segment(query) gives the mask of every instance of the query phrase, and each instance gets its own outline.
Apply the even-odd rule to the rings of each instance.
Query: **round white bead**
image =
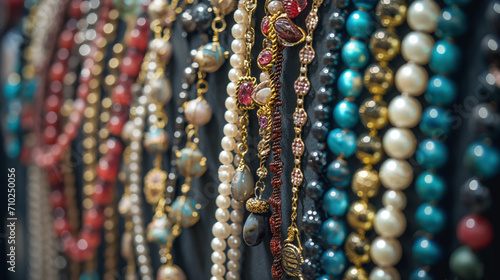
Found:
[[[236,109],[236,102],[234,98],[230,96],[227,99],[226,97],[225,105],[227,109]]]
[[[221,277],[225,274],[226,270],[225,266],[220,264],[213,264],[211,270],[212,275],[216,276]]]
[[[281,1],[274,0],[269,3],[268,6],[269,13],[274,14],[278,13],[283,11],[283,5]]]
[[[241,266],[239,262],[236,262],[231,260],[227,263],[227,267],[229,271],[239,272],[237,271],[239,270]]]
[[[236,123],[237,119],[238,121],[238,117],[237,113],[232,110],[226,110],[225,114],[224,115],[225,120],[229,123]]]
[[[392,207],[392,208],[397,209],[401,211],[405,209],[407,203],[407,199],[405,194],[403,192],[394,190],[387,190],[383,195],[382,200],[383,206],[389,209]]]
[[[244,54],[246,50],[246,46],[244,40],[240,39],[235,39],[237,40],[233,40],[231,44],[231,48],[234,53],[240,54]]]
[[[403,190],[407,188],[411,183],[413,179],[413,170],[411,166],[406,160],[389,159],[384,162],[380,168],[379,176],[382,184],[387,188],[397,190]]]
[[[433,32],[436,28],[438,19],[440,15],[440,6],[434,1],[423,0],[413,2],[409,7],[407,14],[407,21],[409,26],[414,30],[419,31],[423,31],[429,33]]]
[[[407,93],[411,95],[418,96],[424,93],[427,87],[428,79],[428,74],[426,70],[422,66],[412,63],[407,63],[399,68],[395,76],[395,83],[398,90],[403,93]]]
[[[404,58],[408,61],[412,61],[422,65],[429,63],[430,56],[434,46],[434,40],[429,34],[421,32],[416,32],[414,31],[405,36],[402,42],[401,51]]]
[[[235,141],[233,137],[224,136],[221,141],[221,145],[224,150],[233,150],[236,146],[236,145]]]
[[[223,222],[225,223],[217,222],[213,225],[212,229],[212,233],[215,237],[223,239],[225,239],[229,236],[230,232],[230,228],[228,224],[229,223]]]
[[[228,246],[231,248],[239,248],[241,244],[241,238],[238,236],[230,236],[228,239]]]
[[[227,208],[218,208],[215,214],[217,221],[222,222],[227,222],[230,216],[230,214]]]
[[[395,268],[391,267],[383,267],[385,268],[379,267],[375,267],[371,272],[369,276],[369,280],[401,280],[400,275],[398,271]]]
[[[222,195],[218,195],[216,199],[216,203],[217,207],[222,208],[229,208],[230,202],[230,198],[227,196]]]
[[[230,215],[231,221],[233,221],[235,223],[241,223],[243,221],[244,215],[242,211],[237,209],[233,209],[231,212],[231,217]]]
[[[379,266],[385,267],[389,266],[393,266],[397,264],[401,258],[402,253],[402,249],[400,243],[396,239],[388,238],[378,237],[372,242],[370,250],[370,255],[374,263]]]
[[[388,130],[384,135],[383,140],[383,145],[384,149],[388,156],[399,159],[406,159],[410,157],[414,154],[416,147],[416,139],[412,131],[408,129],[404,128],[399,128],[393,127]]]
[[[239,260],[241,257],[241,253],[239,249],[235,248],[230,248],[227,253],[227,257],[231,260],[235,261],[239,261]]]
[[[220,183],[218,187],[218,193],[224,196],[228,196],[230,194],[231,190],[230,184],[226,183]]]
[[[226,88],[226,92],[227,90],[228,95],[233,96],[237,95],[236,94],[236,90],[237,86],[236,83],[232,82],[228,83],[228,84]]]
[[[228,77],[231,82],[237,82],[238,80],[242,75],[242,71],[236,68],[232,68],[228,73]]]
[[[223,129],[225,135],[231,137],[236,137],[238,133],[238,129],[236,125],[228,123],[228,124],[225,125]]]
[[[233,160],[233,154],[234,153],[224,150],[220,152],[219,157],[219,161],[223,164],[231,164]]]
[[[246,23],[248,20],[248,15],[245,10],[237,9],[234,13],[233,17],[234,17],[235,22],[240,23]]]
[[[231,33],[234,38],[240,39],[244,37],[246,29],[245,30],[244,25],[238,24],[234,24],[231,30]]]
[[[222,251],[226,248],[226,244],[225,240],[221,239],[216,237],[217,238],[213,238],[211,242],[211,246],[212,250],[217,251]]]
[[[406,221],[405,217],[401,211],[394,209],[381,208],[375,215],[374,224],[374,229],[380,236],[385,237],[396,238],[400,236],[405,231],[406,227]]]
[[[418,100],[410,96],[401,96],[401,95],[394,98],[390,103],[388,107],[389,119],[392,125],[398,127],[411,128],[417,125],[421,119],[422,113],[422,108]]]
[[[233,68],[243,68],[244,64],[244,60],[245,60],[243,56],[238,54],[233,54],[230,58],[230,63]]]
[[[226,275],[226,280],[239,280],[240,278],[239,273],[231,271],[228,271]]]
[[[226,258],[225,254],[223,252],[217,251],[213,251],[211,255],[211,259],[214,264],[223,264],[225,262]]]
[[[231,227],[231,235],[233,235],[237,236],[241,234],[242,232],[242,225],[238,223],[232,223],[230,227]]]

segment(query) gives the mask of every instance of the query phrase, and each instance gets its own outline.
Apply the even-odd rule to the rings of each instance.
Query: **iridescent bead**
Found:
[[[436,35],[441,38],[455,38],[465,34],[468,25],[467,18],[464,12],[460,8],[454,7],[448,7],[443,9],[437,23]]]
[[[329,51],[324,54],[322,61],[325,66],[337,66],[339,62],[340,57],[338,53],[336,52],[329,52]]]
[[[308,210],[306,214],[303,217],[301,225],[302,230],[307,234],[314,234],[320,230],[322,224],[321,221],[321,217],[316,210]]]
[[[359,109],[356,103],[345,100],[343,100],[338,103],[334,109],[333,117],[338,126],[342,128],[353,128],[358,123],[359,119],[359,112],[358,114]]]
[[[425,111],[422,116],[420,124],[420,129],[425,135],[429,137],[438,138],[443,136],[449,134],[451,127],[451,121],[452,123],[451,115],[446,111],[438,107],[430,106]]]
[[[354,11],[348,18],[346,25],[346,29],[349,35],[356,38],[362,39],[366,39],[371,35],[374,30],[374,24],[371,16],[368,12],[361,10]]]
[[[341,55],[342,59],[347,66],[347,67],[360,69],[367,65],[370,59],[369,54],[368,48],[366,44],[360,41],[356,40],[351,40],[346,43],[342,49]]]
[[[350,69],[346,69],[339,77],[337,83],[338,89],[344,97],[358,97],[363,89],[363,79],[361,73],[357,71]]]
[[[446,224],[446,217],[444,211],[440,208],[432,205],[428,203],[422,203],[417,209],[415,214],[415,218],[417,223],[421,229],[428,233],[435,234],[440,233],[444,228]]]
[[[434,280],[434,276],[433,278],[426,270],[422,269],[416,269],[418,270],[414,270],[411,274],[409,280]]]
[[[440,75],[436,75],[431,77],[429,81],[427,86],[427,90],[425,94],[425,99],[430,103],[434,105],[440,106],[444,106],[451,105],[455,101],[457,94],[457,89],[455,83],[450,79],[446,77]]]
[[[308,182],[308,183],[305,188],[305,189],[307,196],[308,196],[314,200],[317,200],[322,197],[324,192],[323,188],[323,184],[322,181],[316,181],[315,180]]]
[[[448,155],[448,151],[446,145],[441,142],[430,139],[424,139],[418,147],[416,154],[416,159],[418,163],[422,166],[427,169],[437,169],[443,167],[447,161]]]
[[[327,177],[329,181],[333,186],[344,187],[348,186],[350,182],[351,178],[351,171],[349,167],[346,162],[340,159],[332,162],[328,165],[326,172]]]
[[[495,147],[485,144],[481,142],[474,142],[467,148],[464,159],[464,163],[466,167],[467,167],[479,177],[487,179],[491,178],[498,174],[500,167],[500,150]]]
[[[399,54],[400,50],[400,40],[398,36],[394,32],[390,32],[385,29],[380,29],[373,33],[370,42],[370,47],[375,59],[379,61],[387,61],[392,60],[395,56]]]
[[[329,103],[333,101],[333,92],[332,88],[322,87],[320,87],[316,94],[316,99],[321,103]]]
[[[364,81],[365,85],[371,94],[385,94],[389,88],[391,88],[394,84],[394,74],[392,70],[388,67],[377,64],[372,64],[365,70],[364,77]]]
[[[336,276],[338,276],[342,274],[344,270],[346,265],[346,261],[344,253],[340,250],[333,250],[329,249],[322,254],[320,261],[322,269],[327,273]]]
[[[373,9],[378,2],[378,0],[352,0],[352,2],[355,6],[357,8],[362,8],[368,10]]]
[[[357,136],[353,131],[349,130],[344,130],[337,128],[331,131],[330,131],[328,136],[327,143],[329,148],[332,153],[338,156],[342,154],[347,158],[351,156],[356,152],[357,140]]]
[[[326,119],[330,116],[331,112],[331,108],[328,106],[322,103],[318,103],[314,108],[314,117],[318,119],[318,120],[322,120]]]
[[[435,45],[430,57],[429,65],[430,69],[438,74],[449,74],[454,72],[459,69],[460,62],[461,52],[457,45],[446,40],[439,40]]]
[[[329,246],[339,246],[343,244],[346,237],[346,226],[344,222],[339,220],[335,220],[330,218],[324,222],[321,228],[321,235],[324,242]]]
[[[322,206],[324,211],[330,216],[341,216],[345,215],[349,203],[348,201],[348,197],[347,193],[343,190],[339,190],[335,188],[332,188],[328,191],[327,191],[324,197]]]
[[[450,257],[449,265],[452,272],[456,275],[462,279],[472,280],[476,280],[483,279],[485,271],[484,265],[475,253],[471,249],[466,246],[462,246],[454,251]]]
[[[359,136],[357,144],[356,157],[361,160],[365,164],[370,164],[374,165],[380,161],[383,155],[382,140],[377,136],[372,136],[367,133],[365,133]]]
[[[414,258],[420,265],[425,266],[432,266],[436,264],[441,260],[442,256],[442,250],[437,242],[431,239],[422,237],[417,239],[413,245],[412,249],[412,253]]]
[[[446,183],[444,179],[439,175],[431,173],[427,171],[423,171],[416,179],[415,184],[416,191],[421,199],[427,202],[435,201],[439,201],[444,195],[446,191]]]
[[[362,104],[359,110],[359,114],[363,125],[370,129],[382,129],[387,125],[388,121],[388,109],[387,105],[383,100],[367,99]]]

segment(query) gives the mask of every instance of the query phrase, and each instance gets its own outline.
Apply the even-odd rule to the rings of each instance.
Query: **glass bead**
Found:
[[[303,217],[301,225],[303,231],[307,234],[313,234],[317,232],[318,232],[322,225],[321,218],[317,211],[313,210],[308,210],[306,214]]]
[[[340,33],[332,32],[326,36],[325,42],[327,49],[334,51],[339,49],[341,47],[342,41],[342,36]]]
[[[367,45],[360,41],[356,40],[351,40],[346,43],[342,49],[341,54],[342,59],[345,64],[350,68],[355,68],[359,69],[365,67],[369,61],[370,57]]]
[[[323,196],[324,190],[323,182],[322,181],[318,181],[314,180],[309,182],[308,183],[305,188],[306,194],[308,196],[314,200],[317,200]]]
[[[323,141],[326,139],[329,129],[325,122],[320,121],[316,121],[311,129],[311,132],[314,137],[319,141]]]
[[[302,277],[309,279],[315,279],[318,274],[319,264],[314,259],[310,259],[306,258],[300,265],[300,269],[302,274]]]
[[[367,238],[361,236],[356,232],[352,232],[347,238],[345,245],[345,250],[350,262],[362,264],[370,262],[370,255],[369,255],[371,243]],[[366,280],[369,278],[361,278]],[[359,279],[355,278],[353,279]]]
[[[308,258],[312,258],[317,257],[322,253],[322,246],[312,238],[310,238],[303,244],[304,249],[303,253],[304,257]]]
[[[316,94],[316,99],[321,103],[329,103],[333,101],[333,89],[331,88],[324,87],[320,87]]]
[[[6,143],[6,152],[8,157],[14,159],[12,158],[16,158],[19,156],[21,149],[21,144],[19,140],[7,140]]]
[[[449,134],[451,127],[451,115],[446,111],[437,107],[431,106],[425,110],[422,116],[420,124],[420,129],[425,135],[429,137],[438,138]]]
[[[442,250],[438,243],[434,240],[422,237],[421,237],[415,241],[412,248],[412,253],[414,258],[420,265],[425,266],[432,266],[436,264],[441,260],[442,256]]]
[[[340,9],[334,9],[329,18],[329,24],[332,29],[341,29],[343,28],[346,21],[344,15]]]
[[[347,158],[351,157],[356,151],[357,143],[356,139],[357,139],[356,135],[353,131],[349,130],[344,130],[337,128],[331,131],[330,131],[327,139],[327,143],[329,148],[332,153],[338,156],[342,154]]]
[[[427,202],[435,201],[439,201],[443,197],[446,192],[446,183],[444,179],[439,175],[431,173],[427,171],[423,171],[425,172],[420,173],[415,182],[415,187],[417,193],[421,199]]]
[[[326,157],[325,153],[319,150],[318,150],[310,153],[307,159],[307,162],[308,164],[313,170],[318,171],[322,169],[326,164]]]
[[[373,20],[371,16],[368,12],[362,10],[358,10],[351,13],[347,20],[346,25],[346,29],[349,35],[356,38],[361,39],[365,39],[369,37],[373,33],[374,29],[374,25]]]
[[[425,93],[425,99],[430,103],[437,106],[446,106],[450,105],[455,101],[457,94],[457,89],[455,83],[450,79],[446,77],[440,75],[436,75],[431,77],[428,83],[427,89]]]
[[[364,101],[359,110],[359,114],[361,119],[362,124],[366,127],[370,129],[374,128],[378,130],[383,128],[387,125],[388,121],[388,112],[387,103],[381,100],[368,99]]]
[[[210,8],[204,3],[198,3],[194,8],[192,12],[192,16],[198,30],[202,31],[205,30],[210,27],[212,20],[212,15],[211,8]]]
[[[344,128],[353,128],[358,123],[359,119],[359,112],[358,114],[359,109],[356,103],[347,100],[343,100],[338,103],[334,109],[333,116],[335,121],[339,127]]]
[[[321,228],[321,233],[322,239],[329,247],[334,246],[340,246],[344,243],[346,236],[346,226],[344,222],[340,220],[335,220],[330,218],[324,222]]]
[[[374,206],[364,201],[355,201],[351,206],[347,214],[347,220],[350,226],[359,231],[360,230],[368,231],[372,228],[376,210]]]
[[[323,120],[329,117],[331,113],[330,107],[325,105],[326,104],[319,103],[321,104],[317,104],[314,108],[314,114],[315,118],[319,120]]]
[[[442,232],[446,224],[446,217],[444,211],[440,208],[432,205],[428,203],[422,203],[417,209],[415,214],[415,218],[417,223],[421,229],[428,233],[435,234]]]
[[[340,159],[332,162],[328,165],[326,173],[327,177],[329,181],[333,186],[344,187],[348,186],[350,182],[351,178],[351,171],[349,167],[346,162]]]
[[[380,1],[376,8],[376,13],[380,20],[382,25],[386,27],[393,27],[398,26],[404,23],[405,21],[407,8],[404,0],[392,0],[390,1]]]
[[[464,159],[464,165],[477,175],[478,177],[488,179],[493,177],[497,175],[500,169],[500,150],[495,147],[485,144],[481,142],[474,142],[467,148]]]
[[[194,225],[199,220],[200,216],[198,212],[198,205],[190,198],[185,197],[180,195],[171,205],[171,210],[168,214],[168,218],[174,223],[178,223],[183,227],[188,227]]]
[[[340,250],[335,250],[329,249],[322,254],[320,261],[322,269],[327,273],[336,276],[340,276],[343,272],[345,268],[346,264],[346,261],[344,253]]]
[[[478,280],[483,279],[485,271],[484,265],[475,253],[471,249],[466,246],[462,246],[457,249],[451,254],[449,263],[450,269],[453,273],[462,279],[474,280]]]
[[[435,278],[429,274],[430,273],[423,269],[415,269],[411,274],[409,280],[434,280]]]
[[[436,42],[436,43],[430,57],[429,65],[430,69],[438,74],[449,74],[454,72],[458,69],[460,64],[461,52],[458,46],[455,44],[445,40],[440,40]]]
[[[381,95],[386,93],[388,89],[394,85],[394,74],[392,70],[388,67],[377,64],[372,64],[365,70],[364,77],[364,81],[365,85],[371,94]]]
[[[441,142],[430,139],[424,139],[418,147],[416,154],[416,159],[418,163],[422,166],[427,169],[436,169],[440,168],[444,166],[447,160],[448,156],[448,151],[446,146]]]
[[[338,53],[336,52],[326,52],[323,57],[323,59],[322,61],[325,66],[337,66],[340,58]]]
[[[352,2],[355,6],[357,8],[361,8],[369,10],[374,8],[375,6],[378,2],[378,0],[352,0]]]
[[[206,159],[203,155],[201,151],[197,150],[194,150],[190,148],[184,148],[177,152],[177,164],[179,172],[184,176],[189,177],[193,177],[197,178],[204,174],[207,169],[206,163]]]
[[[457,237],[460,242],[465,245],[469,247],[473,250],[481,250],[489,246],[493,239],[493,228],[491,223],[488,219],[478,215],[468,215],[462,218],[459,222],[457,226]]]
[[[374,165],[380,161],[383,155],[382,140],[377,136],[372,136],[366,133],[359,136],[357,144],[356,157],[361,160],[365,164],[370,164]]]
[[[380,186],[380,182],[378,172],[374,170],[359,169],[354,175],[352,181],[352,190],[358,197],[363,198],[371,198],[377,194]]]
[[[358,97],[361,93],[363,89],[363,80],[360,72],[350,69],[346,69],[339,77],[337,83],[338,89],[341,94],[345,97]]]
[[[337,77],[337,73],[335,69],[333,68],[327,67],[325,67],[320,71],[319,76],[319,82],[325,85],[329,85],[335,83],[335,81]]]
[[[441,14],[438,20],[437,24],[436,35],[441,38],[445,39],[446,38],[455,38],[464,35],[467,30],[468,23],[467,18],[464,12],[460,9],[456,7],[447,7],[441,10]]]
[[[373,54],[375,59],[379,61],[389,61],[395,58],[399,54],[400,50],[400,40],[398,36],[393,32],[391,32],[385,29],[381,29],[374,32],[372,36],[370,42],[370,48]]]
[[[323,198],[322,205],[324,211],[330,216],[341,216],[345,215],[349,203],[348,200],[348,196],[346,191],[334,188],[330,188],[332,189],[328,190]]]
[[[492,196],[489,188],[482,184],[478,178],[474,177],[466,181],[463,185],[460,190],[460,198],[464,205],[468,207],[474,212],[482,212],[486,210],[491,207],[492,201]]]

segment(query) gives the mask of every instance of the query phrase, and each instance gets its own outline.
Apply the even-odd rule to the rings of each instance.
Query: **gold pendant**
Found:
[[[288,275],[296,277],[302,278],[300,267],[303,261],[303,256],[302,258],[301,250],[296,246],[291,243],[286,243],[282,250],[282,263],[283,269]]]

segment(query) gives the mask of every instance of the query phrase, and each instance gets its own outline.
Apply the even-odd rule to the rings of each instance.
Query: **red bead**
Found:
[[[49,111],[45,116],[45,118],[46,124],[51,125],[56,125],[58,122],[58,117],[59,117],[56,112],[52,111]]]
[[[265,50],[261,52],[258,57],[258,63],[263,66],[266,65],[271,62],[272,58],[272,52],[268,50]]]
[[[69,30],[70,29],[65,29],[61,34],[59,38],[59,47],[61,48],[68,49],[68,50],[72,48],[74,43],[74,35],[73,31]]]
[[[58,61],[51,66],[50,73],[50,79],[53,81],[58,81],[62,82],[64,77],[66,73],[66,69],[64,64],[63,63]]]
[[[81,238],[86,241],[88,245],[90,248],[91,249],[97,248],[101,242],[101,236],[100,231],[96,230],[92,230],[94,229],[88,227],[84,227],[82,230],[81,234]]]
[[[69,143],[70,143],[69,138],[66,134],[60,134],[57,140],[57,144],[64,148],[67,147],[68,147]]]
[[[50,195],[50,200],[52,208],[56,208],[61,207],[61,208],[66,206],[66,199],[64,193],[60,190],[53,190]]]
[[[47,175],[49,183],[51,186],[55,186],[62,182],[63,182],[62,173],[59,167],[54,167],[48,170],[47,171]]]
[[[116,136],[120,136],[122,131],[123,127],[128,120],[129,114],[129,108],[121,105],[117,103],[115,103],[112,108],[112,116],[109,121],[108,124],[108,128],[111,134]]]
[[[267,35],[269,29],[270,19],[267,17],[266,17],[262,20],[261,26],[261,30],[265,36],[266,35]]]
[[[64,129],[64,133],[67,134],[68,138],[72,140],[75,139],[77,133],[77,129],[74,123],[69,122],[71,123],[67,123]]]
[[[79,239],[77,242],[74,238],[66,239],[68,240],[64,242],[64,247],[65,251],[70,258],[75,261],[80,262],[91,259],[93,256],[94,249],[93,251],[88,245],[87,241],[83,239]]]
[[[148,29],[150,28],[145,28],[141,27],[140,29],[136,28],[131,31],[130,36],[130,47],[134,47],[141,51],[145,51],[147,49],[149,40],[148,41],[149,34]]]
[[[108,153],[116,155],[120,155],[121,154],[123,150],[123,146],[119,140],[113,138],[109,138],[106,142],[106,146],[108,150]]]
[[[98,179],[94,187],[94,189],[92,197],[93,201],[100,204],[101,205],[107,205],[111,200],[113,196],[113,190],[111,182],[108,182],[101,179]]]
[[[43,135],[43,139],[44,143],[49,144],[47,145],[52,145],[56,143],[58,135],[57,129],[53,126],[47,126],[44,130]]]
[[[76,19],[81,17],[82,16],[81,5],[82,2],[80,1],[71,1],[69,9],[69,16]]]
[[[68,219],[64,217],[58,217],[54,219],[54,228],[57,235],[57,236],[61,236],[63,233],[64,232],[70,232],[70,225]]]
[[[99,162],[97,170],[98,176],[103,179],[107,181],[113,181],[117,178],[119,170],[120,164],[120,157],[116,155],[112,154],[107,154],[107,155],[100,159]]]
[[[294,18],[299,15],[302,10],[307,6],[307,1],[305,0],[283,0],[283,6],[285,11],[290,18]]]
[[[105,218],[102,209],[98,208],[94,206],[94,207],[84,212],[84,224],[89,226],[95,229],[99,229],[102,228]]]
[[[80,84],[77,89],[78,98],[83,99],[81,100],[86,100],[87,97],[90,92],[88,85],[83,83],[84,84]]]
[[[59,97],[62,97],[63,87],[64,89],[63,83],[60,81],[53,81],[51,82],[50,83],[50,93],[51,95],[55,95]]]
[[[251,96],[253,89],[254,91],[253,83],[251,82],[245,82],[241,84],[238,91],[238,100],[240,104],[247,106],[251,104]]]
[[[467,215],[460,220],[457,227],[457,236],[460,242],[465,245],[469,246],[472,250],[480,250],[487,247],[492,242],[493,236],[493,229],[491,224],[489,220],[481,216],[475,215]]]
[[[125,106],[129,106],[131,103],[131,88],[129,84],[121,83],[120,83],[114,87],[112,91],[112,95],[113,101],[120,104]]]
[[[290,19],[285,17],[286,18],[278,18],[274,23],[274,25],[277,35],[282,39],[289,43],[295,43],[301,40],[303,36],[302,32],[300,30]]]
[[[120,68],[121,72],[126,74],[132,77],[137,77],[140,71],[143,58],[143,54],[140,53],[135,50],[131,49],[129,49],[129,50],[122,61],[121,67]]]

